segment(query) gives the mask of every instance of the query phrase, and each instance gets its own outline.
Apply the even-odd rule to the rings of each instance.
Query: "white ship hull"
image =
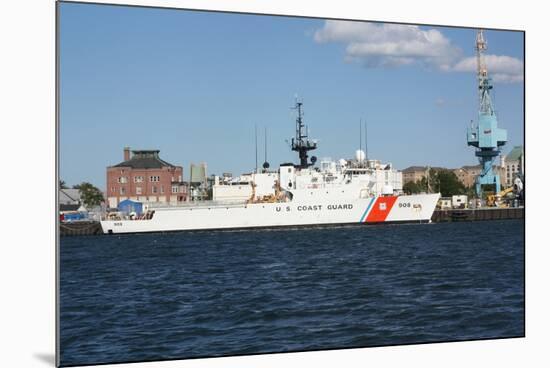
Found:
[[[100,222],[104,233],[128,233],[223,229],[232,229],[341,224],[356,224],[363,223],[367,224],[405,222],[429,222],[439,198],[440,194],[421,194],[406,196],[384,196],[346,200],[323,201],[274,203],[258,203],[223,205],[205,202],[199,205],[159,208],[155,209],[152,219],[132,220],[106,220]]]

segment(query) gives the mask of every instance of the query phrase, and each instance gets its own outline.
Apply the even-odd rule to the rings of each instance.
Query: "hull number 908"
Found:
[[[409,208],[411,207],[411,203],[407,202],[403,202],[405,203],[399,203],[399,207],[402,208]]]

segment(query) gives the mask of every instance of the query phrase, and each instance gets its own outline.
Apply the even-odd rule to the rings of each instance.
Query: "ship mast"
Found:
[[[312,155],[311,162],[312,163],[308,163],[308,156],[307,152],[310,150],[313,150],[317,148],[317,142],[308,138],[307,128],[303,121],[303,116],[302,107],[303,103],[296,101],[294,109],[298,110],[297,111],[296,126],[295,136],[291,142],[291,150],[298,152],[300,160],[299,168],[306,168],[311,165],[315,163],[316,157]]]

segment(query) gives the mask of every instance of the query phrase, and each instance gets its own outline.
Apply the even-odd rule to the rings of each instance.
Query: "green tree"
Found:
[[[432,191],[436,192],[440,192],[443,197],[449,197],[453,195],[463,194],[466,193],[466,188],[460,181],[454,172],[450,170],[444,169],[440,169],[438,170],[434,170],[433,179],[433,185],[431,182],[430,184]]]
[[[444,197],[448,197],[459,194],[464,194],[469,192],[465,186],[460,181],[453,171],[446,169],[436,169],[430,168],[426,176],[415,182],[408,182],[403,185],[403,191],[408,194],[414,194],[424,192],[432,192],[430,193],[439,192]]]
[[[419,181],[415,182],[412,181],[408,182],[403,185],[403,191],[407,194],[416,194],[422,192],[422,187]]]
[[[61,180],[59,180],[59,188],[62,189],[68,189],[68,186],[67,186],[65,181]]]
[[[475,185],[471,185],[473,186],[467,187],[465,189],[464,195],[465,193],[468,197],[473,198],[477,197],[476,191],[475,189]]]
[[[96,187],[90,183],[86,182],[81,183],[72,187],[79,190],[80,196],[83,203],[86,207],[91,207],[100,205],[101,202],[104,201],[103,193]]]

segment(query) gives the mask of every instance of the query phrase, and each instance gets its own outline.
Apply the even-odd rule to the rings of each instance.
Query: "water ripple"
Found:
[[[61,238],[61,361],[63,365],[85,364],[315,349],[518,336],[524,335],[523,244],[523,221],[490,222],[368,227],[339,227],[320,229],[180,233]]]

